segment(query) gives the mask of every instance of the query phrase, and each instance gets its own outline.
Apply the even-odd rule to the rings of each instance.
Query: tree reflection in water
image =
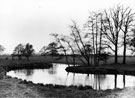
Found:
[[[65,86],[68,78],[69,72],[67,72],[66,79],[65,80],[65,84],[64,82]]]
[[[118,88],[118,84],[119,80],[117,79],[118,77],[117,76],[119,75],[115,74],[114,77],[115,75],[114,84],[115,82],[114,88]],[[120,76],[123,78],[122,84],[123,82],[122,88],[125,88],[126,84],[126,75],[125,74],[123,75]]]
[[[85,82],[81,84],[84,85],[91,85],[94,89],[99,90],[106,89],[110,89],[119,88],[120,83],[117,83],[120,81],[117,80],[118,76],[117,74],[113,75],[103,75],[95,74],[97,75],[91,74],[83,74],[81,75],[85,75],[84,81],[82,76],[82,80],[79,81],[83,81]],[[78,79],[76,75],[76,73],[72,73],[72,77],[73,75],[72,80],[72,85],[76,85],[79,80],[76,79]],[[123,87],[121,88],[124,88],[126,84],[126,80],[125,75],[122,75],[123,81],[122,80],[123,84]],[[69,72],[68,74],[67,72],[66,80],[67,82],[68,78]],[[114,78],[114,82],[112,81]],[[118,77],[121,78],[121,76]],[[114,87],[113,85],[114,83]]]
[[[72,83],[74,86],[75,82],[75,73],[73,73],[73,78]]]
[[[90,74],[69,73],[65,71],[65,68],[68,66],[66,65],[59,64],[55,65],[54,63],[54,66],[52,68],[48,69],[32,69],[16,70],[8,72],[7,75],[14,77],[21,78],[29,81],[33,81],[35,83],[53,84],[64,85],[68,85],[66,86],[73,85],[77,86],[81,85],[85,86],[87,85],[92,86],[93,89],[100,90],[111,89],[118,88],[122,88],[130,86],[134,86],[135,84],[135,78],[134,76],[122,75],[111,75],[105,74],[107,75]]]
[[[125,89],[126,82],[125,77],[125,73],[123,76],[123,86]]]
[[[101,90],[101,84],[105,81],[106,77],[106,75],[102,75],[96,74],[98,75],[93,75],[94,77],[93,87],[94,89]]]
[[[89,74],[87,74],[85,78],[85,85],[86,85],[90,83],[89,78]]]
[[[50,75],[53,75],[57,73],[57,67],[59,66],[53,65],[52,67],[47,70]]]
[[[113,75],[115,76],[114,83],[115,83],[114,88],[117,88],[117,74]]]
[[[27,76],[31,76],[34,72],[33,73],[33,69],[25,69],[21,70],[16,70],[13,72],[18,73],[23,73]]]

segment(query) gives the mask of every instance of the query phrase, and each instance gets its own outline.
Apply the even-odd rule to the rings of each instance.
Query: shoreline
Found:
[[[0,92],[0,96],[2,96],[2,98],[125,98],[129,97],[130,98],[134,98],[135,94],[135,87],[127,87],[123,89],[121,89],[117,88],[113,90],[109,89],[105,90],[94,90],[89,87],[80,87],[72,86],[66,87],[68,86],[55,85],[55,86],[50,84],[46,85],[40,84],[35,84],[30,81],[23,80],[15,78],[12,78],[8,76],[7,75],[4,79],[0,80],[0,87],[1,85]],[[4,97],[5,96],[7,97]]]
[[[68,72],[77,73],[92,74],[101,74],[105,75],[103,74],[117,75],[130,75],[134,76],[135,74],[135,67],[129,68],[120,68],[118,64],[117,67],[115,64],[115,66],[111,64],[109,65],[96,67],[82,66],[68,66],[65,70]],[[123,66],[122,64],[121,66]],[[131,66],[130,64],[129,66]]]
[[[0,66],[0,85],[1,86],[0,91],[0,96],[2,96],[2,98],[36,98],[110,98],[122,98],[126,96],[130,98],[134,98],[135,96],[134,91],[135,93],[135,87],[128,87],[121,89],[116,89],[110,90],[112,89],[104,90],[93,90],[90,86],[84,87],[80,86],[80,87],[73,86],[69,86],[55,85],[47,84],[49,85],[44,85],[40,83],[36,84],[35,84],[30,81],[23,80],[6,76],[6,72],[9,70],[7,67],[7,65],[5,66]],[[41,62],[44,63],[46,62]],[[26,65],[29,66],[31,65]],[[12,67],[14,66],[9,66]],[[16,66],[18,66],[17,64]],[[10,69],[11,70],[11,67]]]

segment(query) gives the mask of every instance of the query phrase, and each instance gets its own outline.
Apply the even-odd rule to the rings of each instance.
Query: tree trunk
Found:
[[[123,57],[123,64],[126,64],[126,47],[125,38],[124,40],[124,44]]]
[[[92,31],[93,43],[93,59],[94,57],[93,61],[94,59],[93,65],[95,66],[96,59],[95,56],[95,42],[93,41],[95,41],[94,37],[94,33],[93,28],[94,28],[92,24]]]
[[[102,14],[101,16],[101,26],[100,33],[100,37],[99,42],[100,40],[99,44],[99,48],[98,59],[98,64],[99,66],[99,62],[101,57],[101,51],[102,45],[101,47],[102,43]]]
[[[117,65],[118,61],[118,36],[119,32],[117,30],[116,32],[118,33],[116,33],[115,46],[115,62]]]
[[[125,27],[124,38],[124,44],[123,57],[123,64],[126,64],[126,39],[127,29],[129,28]]]
[[[96,52],[95,56],[96,60],[95,58],[95,63],[96,65],[94,66],[98,66],[98,37],[97,39],[98,35],[97,32],[98,34],[98,32],[97,20],[97,16],[96,18],[96,39],[94,40],[96,40],[95,44],[96,46],[96,50],[95,48]]]
[[[117,55],[118,52],[117,47],[117,43],[115,46],[115,63],[118,63],[118,53]]]
[[[90,62],[88,57],[87,62],[89,67],[90,66]]]

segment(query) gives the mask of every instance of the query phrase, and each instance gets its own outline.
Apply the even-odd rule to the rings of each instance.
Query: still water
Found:
[[[135,78],[134,76],[124,75],[101,75],[87,74],[69,73],[66,72],[65,69],[68,66],[64,64],[54,64],[52,65],[54,66],[49,69],[35,69],[29,70],[31,69],[20,70],[16,70],[8,72],[7,75],[11,76],[12,77],[16,77],[23,80],[32,81],[34,83],[52,84],[65,85],[67,86],[72,85],[77,85],[77,86],[81,85],[85,86],[86,85],[92,86],[94,89],[99,90],[104,90],[109,89],[120,88],[132,86],[135,86]]]

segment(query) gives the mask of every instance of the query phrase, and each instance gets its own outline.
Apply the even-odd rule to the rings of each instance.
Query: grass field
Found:
[[[32,63],[36,62],[40,62],[53,63],[62,63],[66,64],[67,62],[66,61],[66,57],[64,56],[54,56],[52,60],[52,56],[43,56],[37,55],[31,56],[29,61],[24,57],[22,57],[22,60],[18,60],[18,59],[16,56],[13,61],[12,58],[10,55],[6,55],[4,56],[0,56],[0,65],[3,64],[5,64],[13,62],[23,63],[28,62],[26,63],[30,62],[34,62]],[[129,64],[135,64],[135,56],[127,56],[126,59],[126,63]],[[107,59],[107,64],[111,64],[114,63],[114,56],[110,56],[108,60]],[[68,56],[68,62],[71,64],[73,64],[73,58],[70,56]],[[76,64],[82,64],[82,61],[76,57],[75,60]],[[123,57],[122,56],[118,56],[118,63],[122,63],[123,59]],[[104,64],[103,61],[100,61],[100,64]]]

